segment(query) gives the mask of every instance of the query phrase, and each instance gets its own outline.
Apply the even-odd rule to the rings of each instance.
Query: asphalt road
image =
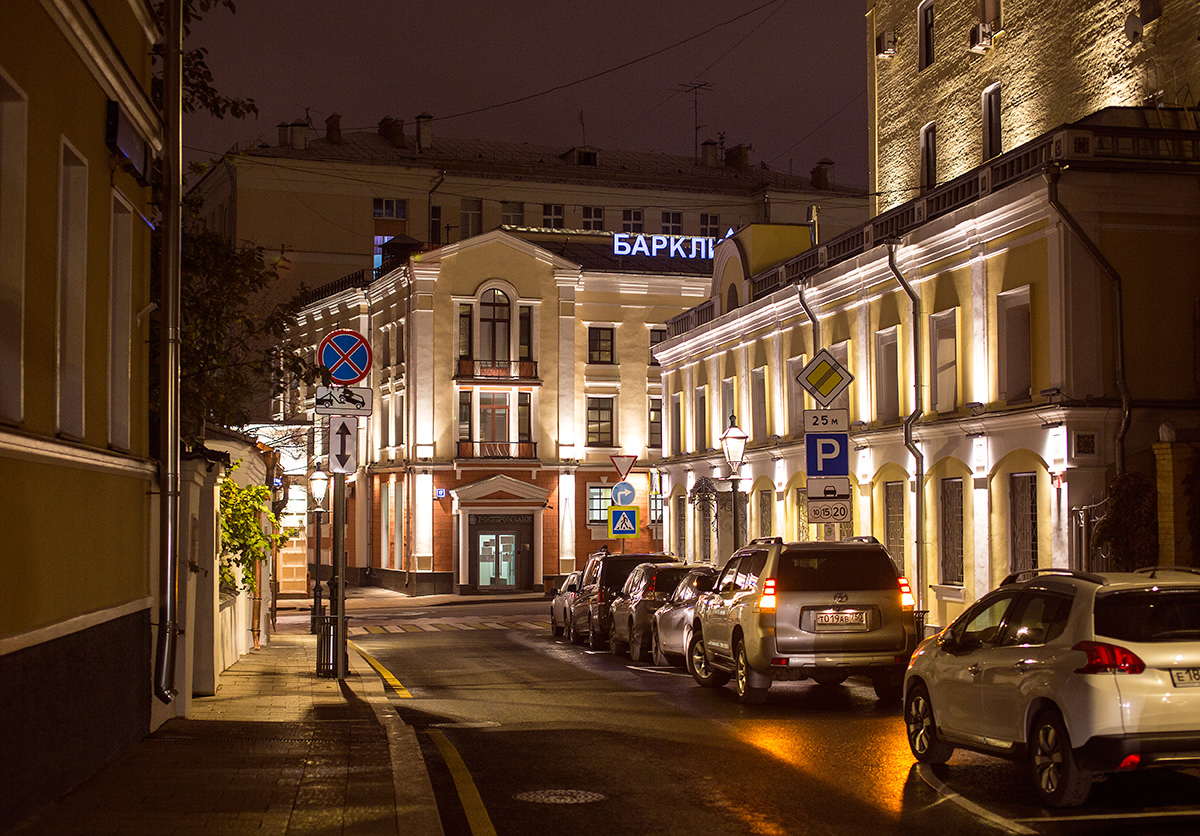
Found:
[[[1026,767],[959,751],[944,768],[917,767],[908,750],[899,706],[877,702],[869,681],[852,679],[840,686],[820,687],[811,682],[776,683],[762,706],[740,706],[731,688],[702,689],[681,669],[632,665],[629,660],[564,643],[550,634],[547,602],[453,605],[357,617],[358,633],[350,638],[396,676],[405,692],[392,694],[399,713],[417,730],[438,798],[447,835],[522,834],[857,834],[897,833],[1194,834],[1200,831],[1200,776],[1163,772],[1126,776],[1097,785],[1084,808],[1047,812],[1036,803]]]

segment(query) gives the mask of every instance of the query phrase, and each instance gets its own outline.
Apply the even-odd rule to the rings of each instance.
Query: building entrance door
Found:
[[[481,591],[524,589],[532,588],[533,574],[532,531],[533,520],[531,514],[471,514],[468,521],[470,585]]]

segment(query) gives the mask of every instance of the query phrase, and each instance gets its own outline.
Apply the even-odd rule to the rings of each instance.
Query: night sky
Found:
[[[398,0],[238,0],[236,15],[219,8],[195,25],[186,47],[205,46],[217,89],[228,95],[255,98],[261,114],[244,121],[196,115],[185,118],[185,160],[206,160],[234,146],[277,142],[277,124],[307,117],[322,134],[329,113],[342,113],[342,131],[372,130],[384,115],[403,119],[411,135],[414,116],[424,111],[434,115],[433,135],[569,146],[587,143],[601,148],[691,154],[694,148],[693,94],[674,91],[704,81],[713,88],[698,95],[700,142],[724,132],[726,145],[750,144],[752,161],[805,176],[822,156],[835,160],[835,183],[866,187],[866,35],[862,0],[602,0],[592,3],[551,0],[402,2]]]

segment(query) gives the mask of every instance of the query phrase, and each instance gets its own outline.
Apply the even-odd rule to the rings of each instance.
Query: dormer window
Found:
[[[561,155],[561,158],[573,165],[595,167],[599,165],[599,150],[590,147],[570,148],[568,151]]]

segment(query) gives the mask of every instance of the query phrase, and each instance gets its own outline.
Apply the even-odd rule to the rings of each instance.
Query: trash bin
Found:
[[[317,619],[317,648],[316,675],[326,677],[336,677],[336,647],[337,617],[320,615]]]

